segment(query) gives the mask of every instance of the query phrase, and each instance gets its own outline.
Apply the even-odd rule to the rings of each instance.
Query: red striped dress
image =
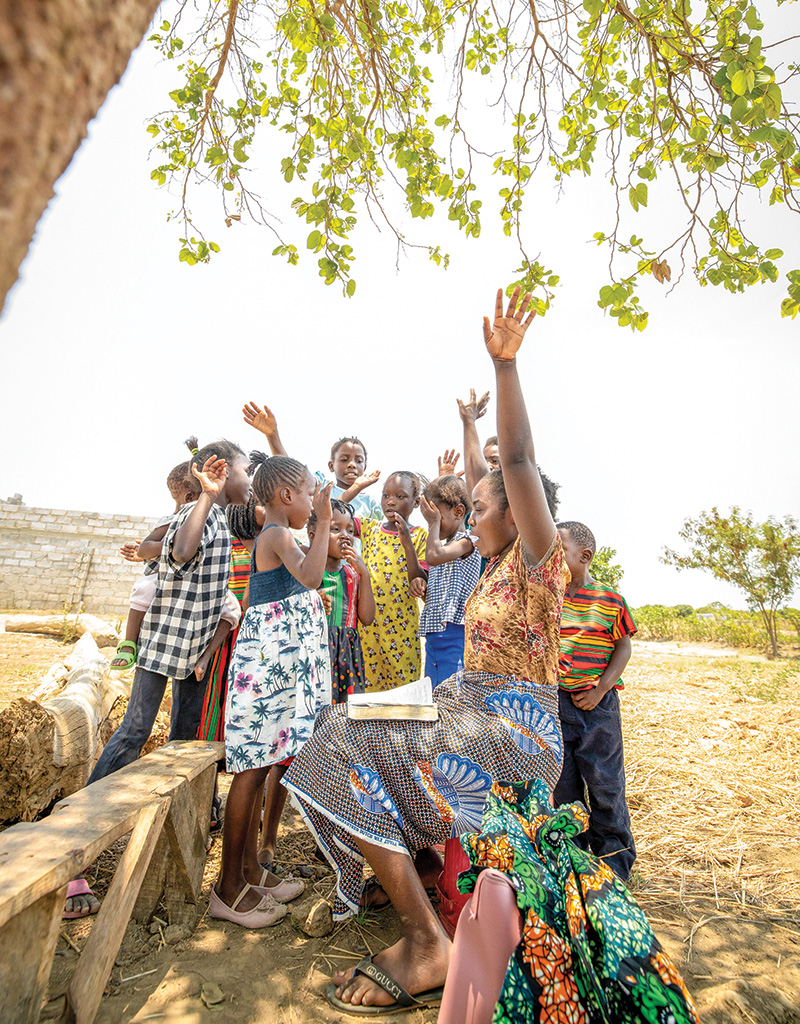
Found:
[[[231,631],[212,659],[209,671],[200,726],[198,730],[198,739],[224,741],[225,709],[227,694],[228,675],[232,653],[238,632],[238,627]],[[234,537],[232,544],[229,583],[229,588],[241,605],[250,575],[252,553]]]

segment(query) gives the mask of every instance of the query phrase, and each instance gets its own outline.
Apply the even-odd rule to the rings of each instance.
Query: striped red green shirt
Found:
[[[574,595],[565,594],[561,621],[559,675],[559,684],[562,689],[573,691],[591,688],[605,671],[617,640],[635,634],[636,626],[626,602],[622,595],[599,584],[593,583],[578,589]],[[621,678],[615,686],[620,689],[624,688]]]

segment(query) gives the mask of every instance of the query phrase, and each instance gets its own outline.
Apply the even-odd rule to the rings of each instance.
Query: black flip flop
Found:
[[[443,987],[428,990],[413,997],[394,979],[375,964],[371,955],[361,961],[354,969],[354,973],[361,973],[370,979],[395,998],[395,1002],[387,1006],[364,1006],[343,1002],[336,994],[336,986],[331,983],[326,992],[326,997],[329,1004],[340,1012],[355,1016],[379,1016],[400,1013],[439,1005],[443,997]]]

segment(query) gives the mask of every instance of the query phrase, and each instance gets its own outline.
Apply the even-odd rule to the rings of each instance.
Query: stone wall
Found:
[[[152,518],[30,507],[0,502],[0,607],[15,609],[68,609],[74,611],[83,607],[87,612],[109,616],[126,615],[131,585],[142,572],[142,564],[126,562],[117,551],[123,543],[141,540],[151,531],[156,520]]]

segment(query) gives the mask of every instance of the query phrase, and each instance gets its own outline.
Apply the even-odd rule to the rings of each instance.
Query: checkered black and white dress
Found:
[[[230,567],[231,537],[224,509],[215,504],[210,508],[197,554],[188,562],[181,565],[172,558],[172,549],[176,534],[194,507],[193,503],[183,507],[172,522],[165,536],[159,563],[157,591],[140,629],[138,666],[180,681],[191,675],[197,662],[209,644],[219,622],[227,591]]]

